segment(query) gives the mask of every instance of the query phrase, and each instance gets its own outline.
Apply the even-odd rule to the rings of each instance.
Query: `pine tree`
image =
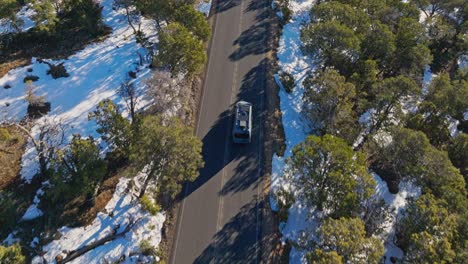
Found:
[[[0,263],[11,264],[21,264],[26,263],[26,261],[25,256],[22,255],[21,248],[18,244],[15,244],[8,247],[2,246],[0,244]]]
[[[302,143],[294,147],[291,158],[287,161],[290,168],[289,172],[298,177],[296,184],[298,189],[304,194],[307,203],[311,206],[316,206],[320,210],[325,210],[326,214],[336,217],[347,216],[353,216],[359,211],[361,203],[370,198],[374,192],[375,181],[367,171],[364,156],[360,153],[354,153],[352,148],[346,144],[343,139],[329,135],[326,135],[322,137],[310,136]]]
[[[143,119],[136,142],[132,147],[132,152],[131,159],[136,167],[140,170],[146,167],[148,175],[142,188],[141,187],[140,198],[145,194],[146,189],[150,182],[155,182],[160,196],[162,205],[167,207],[181,190],[181,184],[187,181],[193,181],[198,175],[198,171],[203,165],[201,153],[202,142],[193,134],[193,129],[182,124],[179,120],[175,118],[162,122],[161,117],[155,116],[148,116]]]
[[[162,30],[159,37],[159,48],[158,53],[155,57],[153,63],[158,66],[167,66],[173,75],[184,74],[192,75],[198,73],[206,62],[207,58],[203,42],[195,37],[189,30],[179,23],[172,23]]]
[[[374,237],[367,237],[364,227],[364,223],[358,218],[345,218],[333,219],[329,218],[324,221],[318,230],[317,245],[315,246],[318,250],[311,254],[312,261],[316,257],[328,261],[342,259],[344,263],[348,263],[365,264],[370,263],[379,264],[384,253],[384,248],[382,242],[378,239]],[[325,255],[323,251],[329,252]]]
[[[311,122],[313,127],[317,129],[322,134],[332,134],[346,139],[349,144],[352,144],[355,140],[359,131],[358,128],[357,116],[353,110],[353,102],[355,99],[356,93],[354,85],[345,81],[344,77],[334,70],[326,70],[313,77],[304,83],[305,91],[303,96],[304,108],[303,110]]]

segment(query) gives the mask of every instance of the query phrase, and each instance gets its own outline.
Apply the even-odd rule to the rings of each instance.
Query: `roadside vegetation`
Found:
[[[4,122],[0,130],[0,164],[2,168],[0,182],[0,236],[2,240],[13,232],[20,242],[9,247],[0,247],[0,263],[21,263],[40,253],[40,247],[34,249],[29,243],[35,236],[40,238],[41,246],[56,238],[58,228],[65,225],[70,227],[88,225],[109,201],[120,177],[131,177],[142,171],[147,175],[139,191],[139,200],[144,209],[155,215],[162,210],[170,210],[184,182],[195,180],[203,163],[201,153],[202,142],[194,136],[190,108],[195,105],[191,82],[201,71],[206,61],[205,42],[210,38],[211,28],[202,13],[194,9],[194,1],[140,0],[114,0],[115,8],[125,8],[128,22],[141,46],[147,49],[152,61],[149,66],[154,69],[153,76],[140,85],[147,85],[146,94],[141,94],[133,81],[137,73],[128,73],[128,77],[115,92],[124,99],[126,105],[119,105],[109,99],[103,99],[88,116],[89,120],[96,123],[100,138],[77,134],[70,138],[66,138],[68,127],[62,124],[61,120],[42,118],[51,108],[44,96],[36,96],[33,75],[27,81],[26,99],[29,103],[28,114],[21,123]],[[0,35],[0,76],[19,66],[29,64],[31,57],[49,58],[65,58],[93,42],[103,40],[111,31],[102,21],[102,7],[94,0],[66,1],[43,0],[29,2],[12,0],[0,1],[0,18],[10,19],[19,30]],[[20,177],[21,157],[28,140],[38,156],[39,170],[31,183],[23,183]],[[21,23],[15,13],[28,2],[36,12],[33,18],[37,26],[24,32],[19,29]],[[141,15],[153,20],[158,24],[159,46],[155,46],[141,29]],[[37,193],[44,193],[36,207],[46,213],[32,220],[20,219]],[[63,64],[53,65],[44,61],[50,68],[48,73],[54,78],[65,78],[69,76]],[[144,111],[139,110],[141,96],[153,98],[155,103]]]
[[[465,263],[468,242],[467,231],[467,140],[466,113],[468,109],[468,89],[467,68],[459,69],[459,62],[467,52],[466,2],[457,0],[445,1],[318,1],[310,11],[311,21],[303,27],[301,34],[302,50],[318,66],[304,79],[303,114],[309,125],[310,136],[292,150],[284,177],[291,178],[298,194],[294,199],[304,199],[305,203],[320,211],[321,223],[316,234],[306,234],[303,243],[297,246],[309,252],[307,258],[310,263],[381,263],[384,253],[383,242],[376,238],[380,227],[389,213],[383,200],[376,198],[375,187],[376,183],[369,172],[375,172],[385,180],[392,193],[398,193],[400,182],[412,182],[421,188],[422,194],[419,198],[412,200],[396,224],[396,244],[406,253],[403,260],[390,259],[391,263]],[[426,79],[432,72],[434,76],[428,84]],[[284,207],[292,204],[282,202]]]

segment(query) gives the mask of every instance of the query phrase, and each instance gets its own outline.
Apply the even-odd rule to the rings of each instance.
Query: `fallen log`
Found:
[[[78,249],[74,250],[71,251],[67,253],[66,257],[60,260],[57,260],[57,264],[63,264],[73,260],[98,247],[103,245],[120,237],[124,235],[132,229],[132,227],[140,220],[134,221],[132,220],[123,231],[117,233],[119,227],[114,228],[111,234],[98,240],[93,242]]]

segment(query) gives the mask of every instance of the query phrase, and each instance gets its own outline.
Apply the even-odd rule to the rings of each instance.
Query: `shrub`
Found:
[[[24,83],[31,82],[35,82],[39,80],[39,77],[34,75],[27,75],[23,80]]]
[[[0,246],[0,263],[12,263],[17,264],[26,263],[25,258],[21,252],[21,248],[18,244],[14,244],[14,245],[8,247]]]
[[[48,64],[50,68],[49,69],[47,72],[47,74],[52,76],[55,80],[56,79],[63,77],[69,77],[69,75],[67,72],[67,71],[62,62],[56,65],[52,64]]]
[[[11,139],[11,135],[6,128],[1,128],[0,126],[0,142],[5,142]]]
[[[280,72],[279,76],[280,80],[284,88],[287,93],[291,93],[294,88],[295,84],[295,80],[293,75],[287,72]]]
[[[150,198],[146,195],[144,195],[140,198],[140,202],[142,205],[143,209],[149,212],[150,214],[155,215],[160,211],[161,211],[161,207],[156,203],[152,202]]]
[[[140,246],[141,252],[142,254],[148,256],[152,256],[156,257],[157,255],[157,251],[154,246],[151,245],[148,240],[143,240],[140,242]]]

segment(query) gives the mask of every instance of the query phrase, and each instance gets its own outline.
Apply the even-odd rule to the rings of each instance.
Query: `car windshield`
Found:
[[[234,137],[242,139],[247,139],[249,138],[249,134],[247,133],[236,133],[235,132]]]

